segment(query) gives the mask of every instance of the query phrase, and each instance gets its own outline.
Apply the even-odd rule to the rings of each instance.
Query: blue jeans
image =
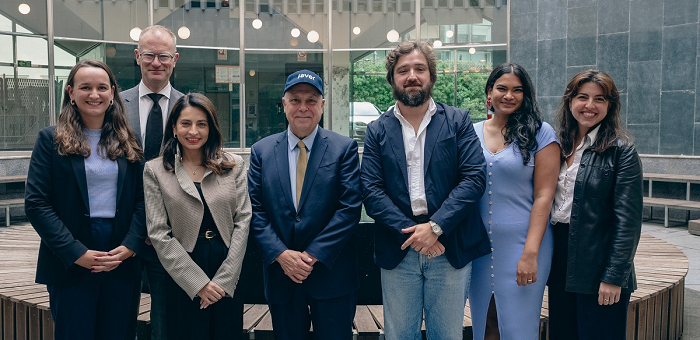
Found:
[[[451,266],[444,255],[434,258],[429,258],[411,249],[399,265],[391,270],[381,269],[385,334],[385,340],[421,340],[421,323],[425,311],[425,319],[427,339],[463,339],[463,329],[465,289],[471,270],[471,263],[459,270]]]

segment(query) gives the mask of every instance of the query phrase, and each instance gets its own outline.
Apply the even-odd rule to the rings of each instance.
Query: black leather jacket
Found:
[[[610,147],[602,153],[593,152],[591,146],[583,152],[575,183],[571,214],[568,247],[566,290],[586,294],[597,294],[602,281],[622,287],[622,293],[631,293],[637,286],[633,262],[641,231],[643,200],[643,173],[640,159],[634,147],[618,142],[618,146]]]

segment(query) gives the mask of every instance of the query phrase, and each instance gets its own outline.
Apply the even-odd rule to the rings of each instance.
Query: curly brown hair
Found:
[[[419,50],[420,52],[425,58],[428,64],[428,68],[430,73],[430,80],[433,85],[437,79],[437,73],[436,69],[437,65],[437,58],[433,51],[432,47],[427,42],[410,41],[406,41],[401,43],[391,51],[387,53],[385,64],[387,72],[386,79],[393,87],[394,75],[394,70],[397,62],[400,57],[409,54],[415,50]]]
[[[138,145],[135,135],[127,123],[125,107],[119,93],[116,89],[117,85],[115,78],[109,67],[100,61],[87,59],[80,61],[70,70],[65,89],[61,108],[55,132],[55,139],[59,155],[80,155],[84,157],[89,157],[92,151],[83,132],[84,124],[75,103],[70,98],[68,87],[73,87],[75,75],[79,69],[86,67],[93,67],[102,69],[107,73],[114,96],[111,104],[106,110],[97,152],[101,155],[112,160],[125,156],[128,161],[133,162],[141,160],[143,156],[143,151]]]

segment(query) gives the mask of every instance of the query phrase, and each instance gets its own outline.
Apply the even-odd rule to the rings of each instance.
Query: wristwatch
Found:
[[[430,219],[429,223],[433,232],[438,236],[440,236],[443,234],[443,230],[441,228],[438,224],[431,220]]]

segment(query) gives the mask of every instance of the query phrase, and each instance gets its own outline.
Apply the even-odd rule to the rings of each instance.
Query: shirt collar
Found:
[[[594,128],[594,129],[587,133],[585,139],[586,137],[587,143],[588,145],[592,145],[595,143],[600,126],[601,125],[599,125]]]
[[[319,126],[317,125],[311,133],[303,139],[299,139],[296,135],[293,134],[289,128],[287,130],[289,149],[291,151],[295,148],[300,140],[303,140],[306,147],[309,152],[310,152],[316,136]]]
[[[436,113],[437,109],[436,105],[433,99],[431,97],[429,100],[429,105],[427,111],[428,116],[431,117]],[[395,115],[401,119],[406,120],[404,116],[401,113],[398,105],[394,104],[396,105],[393,106]]]
[[[142,97],[147,95],[153,92],[141,81],[139,84],[139,97]],[[169,99],[170,99],[170,95],[172,87],[170,83],[168,81],[168,84],[162,89],[158,92],[160,94]]]

